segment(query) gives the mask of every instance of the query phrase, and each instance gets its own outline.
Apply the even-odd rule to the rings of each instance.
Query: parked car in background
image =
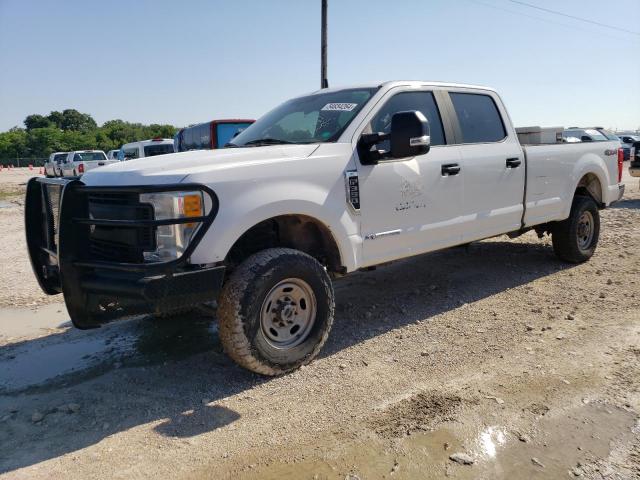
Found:
[[[49,159],[45,162],[44,167],[46,177],[58,177],[62,176],[61,164],[66,157],[68,152],[55,152],[50,155]]]
[[[402,81],[339,89],[325,89],[284,102],[231,140],[234,148],[167,154],[153,161],[123,162],[90,172],[79,181],[67,183],[36,177],[29,180],[25,205],[26,235],[33,271],[45,293],[63,295],[74,326],[88,329],[128,315],[148,313],[170,315],[216,300],[220,342],[231,358],[247,369],[266,375],[282,375],[316,358],[332,327],[335,303],[332,278],[396,260],[504,234],[513,238],[533,229],[540,236],[550,234],[555,254],[570,263],[586,262],[595,252],[601,227],[599,211],[623,197],[622,163],[617,141],[540,144],[521,144],[498,92],[489,88],[455,84]],[[51,195],[60,200],[59,218],[46,214]],[[59,229],[55,239],[49,233],[54,224]],[[406,278],[407,289],[416,285]]]
[[[622,146],[624,154],[624,160],[629,160],[633,158],[637,152],[638,149],[633,145],[637,142],[640,142],[640,135],[624,134],[618,134],[618,138],[620,139]]]
[[[102,150],[85,150],[83,151],[79,151],[69,152],[61,165],[62,175],[60,176],[69,177],[76,177],[82,175],[88,171],[111,163],[115,163],[115,161],[109,161]]]
[[[634,156],[630,158],[629,172],[631,176],[636,177],[640,177],[640,141],[635,143],[634,149]]]
[[[562,135],[567,143],[585,142],[606,141],[610,140],[602,133],[596,129],[592,128],[587,128],[571,127],[563,131]]]
[[[120,150],[119,149],[115,149],[113,150],[109,150],[107,153],[107,159],[110,160],[119,160],[119,154]]]
[[[602,127],[594,127],[595,131],[596,130],[603,135],[609,140],[614,141],[620,141],[619,137],[614,133]]]
[[[184,128],[178,131],[174,138],[175,151],[179,152],[193,150],[201,150],[222,148],[236,135],[255,122],[251,119],[222,119],[199,124]]]
[[[174,153],[174,143],[173,139],[155,138],[153,139],[133,142],[123,145],[119,151],[118,159],[122,161],[168,154],[170,153]]]

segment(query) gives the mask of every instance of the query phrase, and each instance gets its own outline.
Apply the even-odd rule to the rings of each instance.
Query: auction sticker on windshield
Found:
[[[328,103],[320,110],[325,111],[351,111],[358,106],[354,103]]]

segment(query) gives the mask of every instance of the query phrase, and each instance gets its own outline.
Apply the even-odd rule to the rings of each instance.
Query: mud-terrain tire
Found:
[[[576,196],[573,202],[570,215],[566,220],[556,223],[552,229],[552,240],[554,252],[560,259],[572,263],[581,263],[587,261],[594,253],[598,243],[600,227],[600,220],[598,208],[595,202],[591,197],[583,196]]]
[[[289,372],[314,359],[326,341],[333,322],[334,308],[334,293],[331,281],[324,267],[312,257],[300,251],[284,248],[274,248],[261,251],[248,258],[234,271],[226,282],[220,295],[218,309],[219,333],[224,350],[239,365],[256,373],[273,376]]]

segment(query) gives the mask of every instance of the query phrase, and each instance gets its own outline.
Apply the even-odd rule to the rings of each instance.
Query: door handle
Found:
[[[458,163],[455,163],[451,164],[443,164],[441,168],[441,174],[444,176],[449,176],[458,175],[461,169],[461,168]]]
[[[516,168],[520,166],[521,164],[521,160],[517,157],[513,157],[515,158],[507,158],[506,161],[506,167],[509,168]]]

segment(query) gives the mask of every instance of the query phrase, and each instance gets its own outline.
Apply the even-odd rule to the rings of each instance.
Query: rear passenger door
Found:
[[[525,176],[525,161],[522,149],[500,100],[494,92],[461,91],[449,91],[450,104],[456,137],[456,143],[460,144],[461,160],[461,176],[464,181],[462,211],[464,225],[463,238],[465,242],[476,240],[519,229],[521,225]]]

